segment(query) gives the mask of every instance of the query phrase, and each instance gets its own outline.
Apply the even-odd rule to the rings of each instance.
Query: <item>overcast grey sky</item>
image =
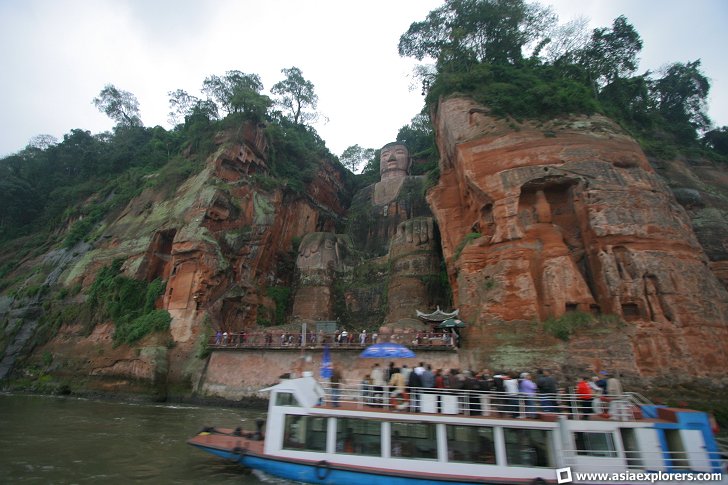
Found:
[[[21,150],[33,135],[50,134],[60,139],[74,127],[97,133],[111,129],[113,123],[90,103],[107,82],[135,94],[140,103],[142,121],[147,126],[161,125],[167,128],[168,92],[180,88],[197,95],[205,77],[234,69],[260,75],[266,90],[282,78],[280,69],[297,66],[314,85],[319,98],[319,110],[329,121],[315,126],[331,151],[337,155],[352,144],[375,148],[395,139],[398,130],[421,110],[423,102],[419,88],[411,89],[413,61],[397,56],[398,39],[413,21],[421,20],[442,0],[370,0],[364,1],[250,0],[0,0],[0,157]],[[612,20],[623,13],[645,41],[639,72],[672,63],[702,59],[703,72],[712,80],[709,113],[717,126],[728,125],[728,68],[724,51],[728,45],[728,0],[542,0],[543,5],[553,5],[563,23],[582,14],[591,20],[590,28],[611,26]]]

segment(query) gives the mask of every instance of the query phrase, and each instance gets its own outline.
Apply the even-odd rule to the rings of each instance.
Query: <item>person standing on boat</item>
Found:
[[[549,369],[544,369],[536,379],[536,383],[541,399],[541,405],[544,412],[549,413],[557,413],[558,411],[556,402],[556,398],[558,390],[557,384]]]
[[[495,396],[493,399],[493,405],[496,410],[502,415],[506,415],[508,410],[507,407],[508,404],[505,395],[505,389],[504,382],[505,376],[503,372],[496,372],[493,377],[493,383],[491,389],[495,392]]]
[[[463,389],[467,390],[465,402],[469,415],[475,415],[479,416],[482,415],[481,394],[481,385],[479,379],[476,378],[470,370],[464,370],[463,373],[464,376]]]
[[[587,381],[588,377],[581,377],[576,387],[576,395],[578,402],[579,410],[583,413],[584,417],[583,419],[588,420],[589,416],[592,412],[592,400],[593,398],[592,391]]]
[[[395,391],[399,391],[403,393],[406,391],[406,382],[404,377],[399,368],[395,368],[392,370],[392,374],[389,381],[389,386]]]
[[[390,389],[392,389],[391,400],[392,407],[396,410],[404,409],[407,405],[408,397],[406,391],[406,380],[398,368],[394,368],[389,382]]]
[[[603,395],[607,392],[606,388],[607,382],[607,372],[603,370],[599,372],[598,381],[597,379],[596,383],[601,389]]]
[[[592,414],[602,414],[602,403],[601,396],[603,393],[603,388],[599,384],[599,376],[593,376],[588,383],[592,392],[593,397],[592,404]]]
[[[401,373],[404,379],[405,383],[408,382],[410,374],[412,371],[405,363],[400,369],[400,373]]]
[[[395,366],[395,362],[390,362],[384,374],[384,378],[386,382],[390,382],[389,381],[394,373]]]
[[[421,374],[424,370],[422,366],[416,368],[409,374],[407,382],[407,389],[410,396],[410,400],[411,410],[416,413],[419,409],[420,388],[422,387]],[[417,371],[421,369],[421,373]]]
[[[537,390],[537,385],[532,381],[531,374],[526,372],[527,373],[522,373],[522,379],[519,385],[519,391],[524,395],[525,417],[530,418],[534,418],[536,417],[534,404]]]
[[[490,415],[491,413],[493,402],[490,395],[494,388],[493,378],[490,369],[484,368],[476,377],[479,389],[481,393],[479,397],[481,401],[481,411],[483,415]]]
[[[427,364],[424,369],[421,376],[422,386],[424,388],[435,388],[435,375],[433,374],[431,365]]]
[[[624,400],[624,394],[621,382],[614,375],[607,374],[607,394],[610,399],[608,411],[612,419],[625,420],[631,413],[629,403]]]
[[[339,368],[337,365],[333,365],[332,370],[332,374],[330,379],[331,391],[331,400],[333,407],[340,407],[340,384],[342,380],[342,376]]]
[[[372,384],[374,387],[374,392],[373,401],[374,405],[380,405],[384,403],[383,395],[386,382],[384,379],[384,373],[378,363],[375,363],[372,370],[370,374],[371,376]]]
[[[503,383],[506,395],[506,400],[507,404],[506,407],[513,418],[519,417],[519,400],[518,396],[519,392],[519,385],[515,372],[511,372],[503,377]]]
[[[606,389],[608,395],[612,397],[619,398],[623,397],[623,390],[621,382],[615,376],[607,374],[607,378]]]
[[[372,380],[370,374],[366,374],[362,380],[361,385],[361,390],[363,401],[366,405],[371,405],[374,401],[374,396]]]

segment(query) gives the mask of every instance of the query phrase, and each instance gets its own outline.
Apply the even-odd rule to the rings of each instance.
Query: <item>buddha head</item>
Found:
[[[411,161],[407,147],[399,142],[393,142],[383,146],[380,153],[380,175],[382,180],[390,178],[394,178],[407,176],[411,165]]]

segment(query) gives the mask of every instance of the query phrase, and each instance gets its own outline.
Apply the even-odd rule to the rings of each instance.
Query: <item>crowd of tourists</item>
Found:
[[[434,369],[423,361],[413,368],[404,365],[397,367],[393,361],[385,368],[376,363],[360,383],[360,393],[366,405],[416,412],[426,410],[427,404],[436,408],[435,412],[443,412],[448,401],[444,396],[456,396],[457,412],[473,415],[495,415],[518,418],[536,418],[539,413],[567,414],[589,419],[589,415],[606,413],[610,402],[622,396],[623,391],[620,380],[604,371],[593,376],[583,377],[573,384],[573,392],[561,387],[549,369],[539,369],[535,372],[491,372],[490,368],[478,372],[456,369]],[[334,378],[337,389],[339,378]]]

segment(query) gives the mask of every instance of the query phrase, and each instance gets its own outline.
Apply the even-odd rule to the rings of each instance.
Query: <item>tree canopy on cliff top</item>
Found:
[[[430,12],[424,20],[414,22],[399,39],[399,55],[435,62],[431,69],[420,67],[418,71],[427,92],[427,104],[434,104],[440,96],[456,93],[469,95],[490,108],[497,115],[540,118],[572,113],[603,113],[619,121],[638,138],[645,140],[660,139],[661,143],[687,147],[698,146],[698,135],[710,129],[710,121],[706,113],[706,102],[711,85],[700,69],[700,60],[671,64],[658,73],[648,72],[635,76],[643,43],[638,33],[623,15],[616,18],[611,27],[597,28],[588,34],[584,20],[561,25],[551,9],[521,0],[446,0],[442,6]]]
[[[234,70],[205,78],[201,90],[204,98],[193,96],[180,89],[170,92],[170,118],[178,123],[173,130],[144,127],[139,116],[139,103],[134,95],[108,83],[91,102],[117,123],[113,131],[94,135],[85,130],[74,129],[59,142],[36,136],[24,150],[0,160],[0,242],[31,234],[41,242],[51,242],[56,238],[68,246],[93,236],[93,228],[112,211],[118,210],[146,187],[155,187],[166,194],[171,194],[181,182],[201,168],[204,160],[214,148],[215,134],[221,131],[239,132],[243,122],[266,122],[270,148],[269,159],[270,174],[266,179],[266,187],[278,186],[300,192],[311,179],[322,158],[335,159],[314,129],[305,124],[313,115],[316,97],[312,84],[304,78],[299,68],[283,69],[284,78],[276,91],[284,100],[289,98],[291,113],[272,112],[273,101],[261,93],[263,86],[258,75]],[[18,262],[12,251],[0,256],[0,279]],[[19,249],[27,252],[32,245],[20,244]]]

